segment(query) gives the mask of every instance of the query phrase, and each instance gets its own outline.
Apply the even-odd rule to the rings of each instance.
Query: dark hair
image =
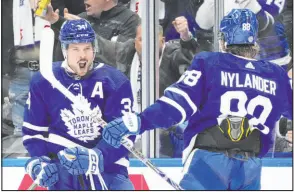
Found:
[[[223,50],[229,53],[231,53],[235,55],[243,56],[244,57],[255,58],[255,56],[259,53],[260,49],[259,45],[257,44],[241,44],[229,45],[225,46],[225,37],[223,33],[219,32],[218,37],[223,43]]]

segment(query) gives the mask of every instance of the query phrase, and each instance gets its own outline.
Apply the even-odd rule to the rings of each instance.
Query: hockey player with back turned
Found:
[[[282,113],[288,114],[288,118],[292,119],[292,111],[286,112],[287,106],[292,106],[291,87],[286,72],[279,66],[266,61],[252,59],[258,52],[257,38],[258,24],[255,14],[247,9],[234,9],[222,19],[220,26],[220,46],[223,52],[203,52],[196,55],[190,67],[177,82],[166,89],[164,95],[152,105],[138,115],[130,113],[109,123],[103,131],[103,137],[107,142],[115,147],[119,147],[121,138],[126,135],[141,134],[145,131],[161,127],[166,127],[189,120],[189,124],[184,132],[183,171],[184,175],[179,184],[183,189],[210,190],[257,190],[261,188],[260,180],[261,176],[262,158],[273,144],[274,128]]]
[[[78,98],[82,105],[88,106],[92,109],[89,111],[83,111],[57,90],[38,72],[31,81],[29,98],[27,101],[22,132],[23,130],[23,143],[32,158],[28,160],[25,167],[30,176],[35,180],[39,174],[40,180],[40,186],[46,187],[50,190],[87,190],[95,188],[97,190],[105,189],[118,190],[132,190],[134,188],[128,176],[128,151],[122,146],[118,150],[109,145],[102,139],[101,132],[101,128],[98,122],[91,118],[96,116],[101,117],[107,122],[121,116],[123,113],[131,111],[133,101],[131,88],[129,80],[119,71],[105,64],[94,62],[95,53],[98,48],[95,39],[95,33],[89,23],[85,19],[68,21],[64,23],[61,29],[59,39],[60,39],[65,60],[62,62],[53,63],[53,72],[57,80]],[[71,157],[77,156],[77,158],[65,165],[63,160],[65,153],[71,154]],[[132,142],[135,136],[131,137]],[[89,161],[89,154],[92,158]]]

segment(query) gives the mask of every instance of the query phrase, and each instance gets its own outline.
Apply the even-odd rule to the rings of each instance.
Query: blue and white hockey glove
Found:
[[[25,168],[26,172],[30,175],[33,180],[36,181],[36,178],[39,186],[45,187],[49,187],[55,184],[59,179],[58,171],[57,167],[55,163],[51,163],[51,159],[49,157],[45,156],[40,156],[42,157],[33,157],[29,159],[26,163]]]
[[[82,147],[75,147],[73,148],[67,148],[59,152],[58,155],[60,162],[68,171],[70,173],[73,175],[90,174],[97,174],[103,172],[104,170],[103,156],[102,152],[98,149],[97,148],[93,149],[89,149]]]
[[[139,116],[138,116],[134,113],[129,113],[120,118],[118,118],[110,122],[104,127],[102,135],[104,140],[109,144],[116,148],[119,148],[121,144],[121,141],[124,136],[131,135],[138,135],[140,131],[141,124],[141,120]]]

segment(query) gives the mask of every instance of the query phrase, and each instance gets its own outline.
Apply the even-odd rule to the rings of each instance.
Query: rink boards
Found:
[[[263,163],[261,184],[263,190],[293,190],[293,181],[292,158],[264,158]],[[25,163],[26,159],[22,158],[20,159],[4,159],[2,162],[2,189],[5,190],[26,190],[32,181],[28,175],[26,175],[23,167]],[[141,162],[136,159],[130,159],[130,167],[129,169],[130,177],[134,185],[137,190],[167,190],[172,189],[167,183],[158,176],[151,170],[145,167]],[[166,174],[177,182],[181,179],[181,159],[152,159],[152,162],[157,166],[161,168]]]

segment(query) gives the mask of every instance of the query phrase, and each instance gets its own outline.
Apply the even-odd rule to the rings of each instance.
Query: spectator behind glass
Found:
[[[290,49],[292,52],[293,55],[293,0],[285,0],[285,4],[284,9],[281,14],[283,19],[283,23],[285,27],[285,31]]]
[[[33,17],[33,6],[29,0],[25,0],[27,1],[22,1],[22,4],[17,3],[13,3],[13,9],[9,10],[13,13],[13,27],[14,43],[14,47],[11,52],[10,56],[10,60],[11,64],[15,66],[15,70],[13,70],[12,78],[10,82],[9,89],[9,99],[12,106],[12,119],[14,127],[14,135],[21,136],[21,131],[23,120],[24,107],[26,103],[28,96],[29,89],[29,85],[31,78],[39,69],[39,43],[41,35],[41,32],[45,25],[50,24],[46,21],[37,17]]]
[[[182,39],[165,43],[165,40],[162,32],[162,28],[163,27],[159,26],[159,42],[160,80],[160,95],[162,95],[165,88],[175,82],[181,75],[190,64],[191,61],[198,48],[197,42],[190,34],[188,28],[184,28],[187,26],[187,20],[183,17],[178,17],[175,21],[174,25],[180,26],[177,28],[181,34]],[[98,44],[101,46],[96,55],[96,59],[111,65],[119,69],[125,73],[129,77],[130,77],[133,88],[133,91],[136,90],[137,85],[138,77],[140,82],[140,80],[142,53],[142,28],[140,24],[137,28],[136,38],[123,43],[117,42],[112,42],[98,36]]]
[[[162,25],[164,33],[165,38],[166,36],[166,41],[168,41],[172,39],[180,39],[179,35],[174,27],[172,23],[176,17],[183,16],[186,18],[189,24],[189,30],[193,33],[191,34],[195,34],[195,24],[196,24],[194,20],[196,13],[199,7],[203,2],[203,0],[160,0],[164,3],[165,11],[164,18],[160,20],[160,24]]]
[[[2,25],[6,27],[2,27],[2,43],[4,46],[3,45],[1,50],[2,58],[2,63],[1,65],[2,69],[1,73],[2,81],[2,93],[1,97],[2,113],[2,120],[1,138],[6,137],[4,136],[12,135],[14,130],[11,117],[11,107],[12,107],[8,97],[8,93],[9,85],[12,73],[14,72],[14,68],[13,64],[10,60],[10,56],[13,51],[14,44],[13,35],[13,21],[12,17],[13,17],[12,11],[13,1],[11,0],[4,0],[1,2],[2,8],[2,17],[6,18],[2,20]]]
[[[34,6],[31,5],[29,0],[19,1],[2,1],[4,18],[3,22],[4,26],[2,36],[4,46],[2,50],[3,56],[3,60],[2,65],[5,70],[10,76],[9,93],[7,98],[5,98],[5,106],[3,106],[3,116],[2,131],[4,138],[2,139],[3,149],[2,153],[3,157],[17,157],[25,155],[26,151],[22,144],[22,134],[21,130],[23,122],[24,107],[27,101],[31,77],[39,70],[39,43],[41,34],[41,30],[49,23],[32,15]],[[8,107],[11,107],[11,115],[12,125],[5,120],[4,120],[10,112]],[[6,50],[10,48],[10,52],[7,54]]]
[[[195,53],[200,51],[196,40],[190,34],[187,21],[185,17],[178,17],[172,22],[181,38],[180,40],[175,40],[165,43],[161,25],[159,28],[159,38],[158,38],[160,62],[159,77],[160,95],[163,95],[164,89],[168,86],[177,81],[189,65]],[[134,100],[137,101],[137,105],[133,111],[140,111],[141,89],[141,71],[142,49],[142,26],[137,27],[136,40],[129,40],[123,43],[116,42],[116,43],[108,41],[98,36],[98,43],[101,47],[96,55],[97,59],[116,67],[126,73],[130,78],[133,92]],[[160,138],[160,150],[162,155],[172,157],[180,157],[183,146],[183,141],[182,132],[185,127],[185,123],[184,125],[176,126],[169,129],[169,131],[161,131]],[[169,145],[172,144],[172,149]]]
[[[51,5],[48,5],[48,10],[46,15],[44,18],[52,24],[51,26],[57,34],[61,26],[66,19],[70,20],[75,19],[83,18],[89,21],[97,34],[102,37],[109,40],[123,42],[131,38],[134,38],[136,33],[136,28],[140,21],[139,16],[130,10],[126,6],[119,4],[117,0],[111,0],[107,1],[103,0],[84,0],[86,11],[82,13],[77,16],[70,13],[65,9],[64,12],[64,17],[59,15],[59,10],[55,10],[54,13]],[[63,60],[62,52],[61,51],[60,46],[55,46],[54,60]],[[56,33],[56,39],[58,36]]]

